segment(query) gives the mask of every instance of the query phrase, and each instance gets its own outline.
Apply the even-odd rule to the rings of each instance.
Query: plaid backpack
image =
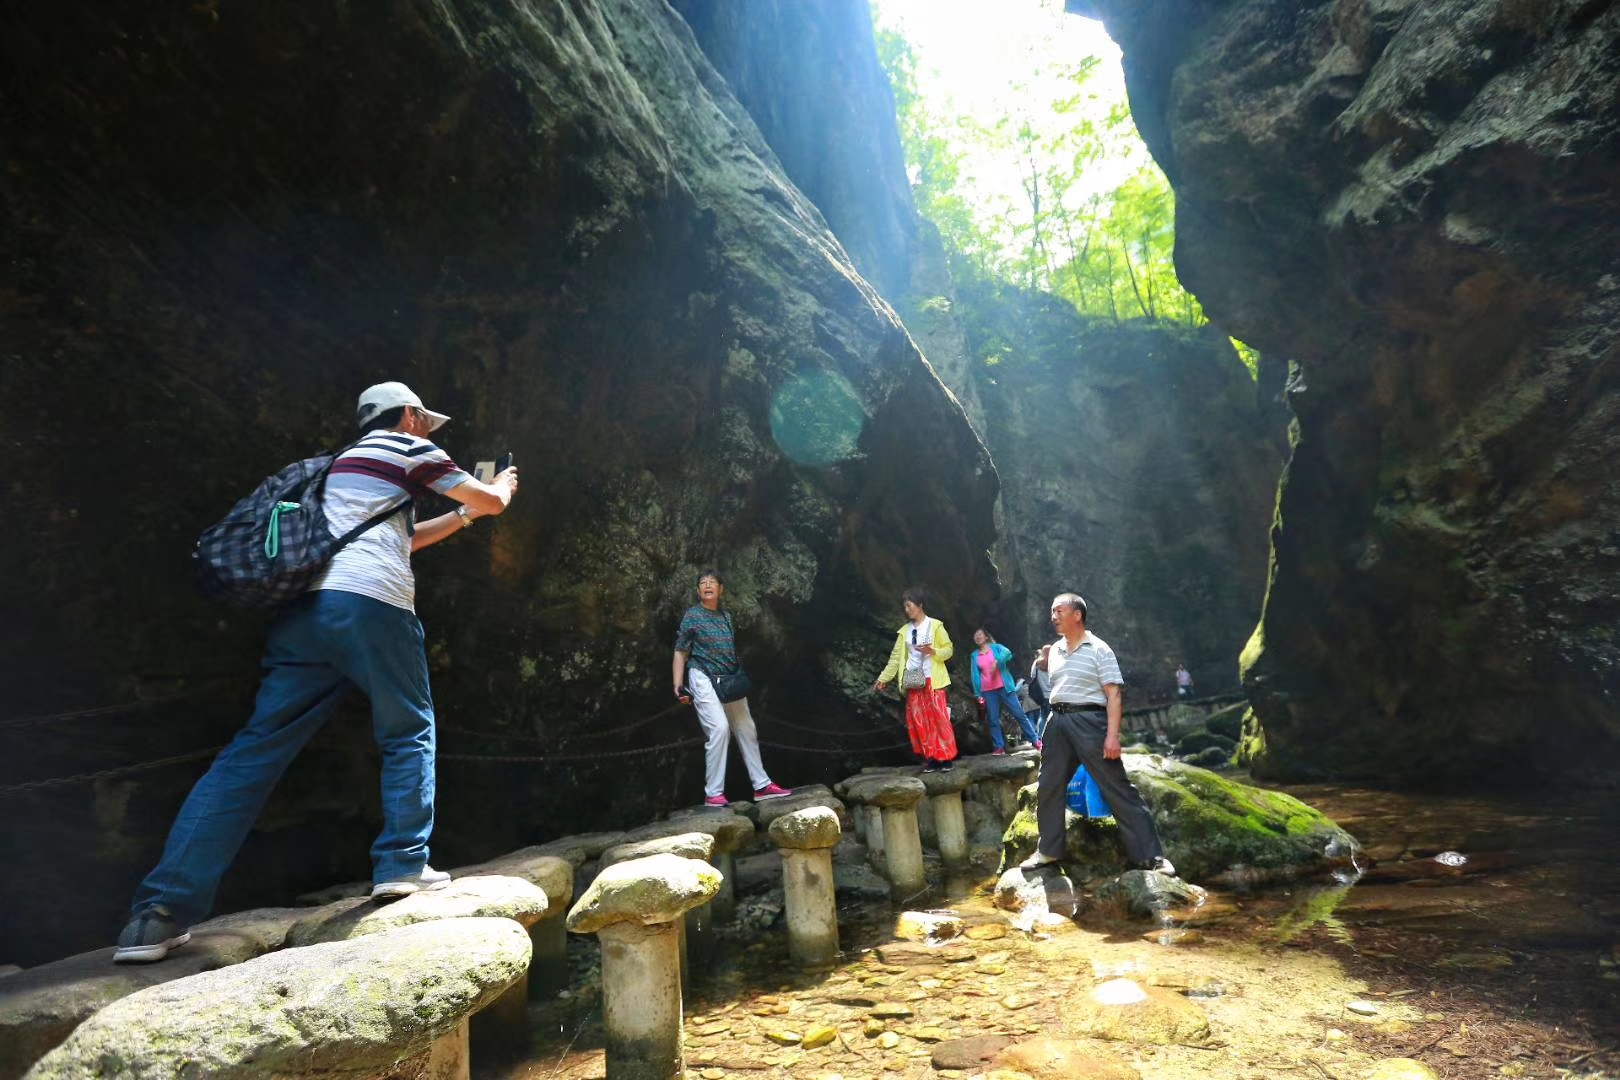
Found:
[[[291,464],[266,479],[223,518],[203,532],[192,555],[197,585],[204,595],[240,607],[277,607],[304,593],[337,552],[364,533],[410,505],[410,499],[375,516],[341,536],[333,536],[322,503],[325,481],[339,453],[314,456]]]

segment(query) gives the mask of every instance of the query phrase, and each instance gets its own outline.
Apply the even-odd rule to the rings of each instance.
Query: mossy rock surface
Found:
[[[1325,815],[1290,795],[1247,784],[1196,766],[1149,755],[1126,754],[1124,760],[1128,774],[1150,808],[1167,855],[1187,881],[1211,878],[1236,867],[1309,873],[1329,865],[1331,852],[1344,852],[1358,846],[1354,838]],[[1126,862],[1117,824],[1111,819],[1096,820],[1069,813],[1065,868],[1080,882],[1111,876],[1124,871]],[[1035,812],[1036,785],[1028,785],[1019,792],[1019,810],[1003,835],[1003,866],[1009,866],[1034,852],[1038,833]]]
[[[494,999],[527,971],[531,948],[527,933],[510,919],[470,918],[419,924],[354,940],[287,949],[236,965],[149,988],[108,1006],[87,1021],[29,1072],[30,1080],[83,1080],[88,1077],[115,1076],[139,1080],[195,1076],[224,1080],[281,1076],[358,1078],[384,1075]]]
[[[526,927],[544,918],[550,905],[546,892],[523,878],[503,876],[475,876],[454,880],[444,889],[417,892],[391,903],[379,904],[366,897],[341,900],[317,909],[293,926],[287,935],[287,945],[295,947],[353,939],[386,932],[421,923],[478,917],[511,919]]]
[[[599,866],[603,869],[616,864],[659,854],[672,854],[683,858],[704,861],[710,860],[715,848],[715,839],[710,833],[691,831],[629,842],[610,848],[600,856]]]
[[[617,923],[634,923],[648,925],[671,922],[688,910],[712,900],[724,881],[720,872],[702,861],[664,853],[613,864],[600,872],[567,916],[567,928],[574,933],[591,934]]]
[[[451,871],[455,879],[475,876],[494,875],[516,877],[534,884],[544,892],[548,900],[547,918],[564,912],[572,898],[575,866],[568,860],[554,855],[542,853],[537,847],[528,847],[485,862]]]
[[[771,840],[778,848],[801,849],[813,849],[830,848],[838,843],[842,835],[841,825],[836,813],[825,807],[809,807],[776,819],[767,831]]]

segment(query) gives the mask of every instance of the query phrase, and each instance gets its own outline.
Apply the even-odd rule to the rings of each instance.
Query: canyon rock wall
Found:
[[[816,204],[864,277],[891,301],[903,295],[908,287],[918,227],[890,87],[877,55],[868,0],[822,0],[810,5],[797,0],[672,0],[712,64],[721,73],[797,187]]]
[[[1620,438],[1620,9],[1588,0],[1192,0],[1149,6],[1115,0],[1068,0],[1069,11],[1101,17],[1122,48],[1136,122],[1177,191],[1177,268],[1209,313],[1236,336],[1295,364],[1287,393],[1297,419],[1272,533],[1272,567],[1264,614],[1244,657],[1244,677],[1265,735],[1255,764],[1272,775],[1511,783],[1550,776],[1611,782],[1620,759],[1620,491],[1611,466]]]
[[[7,704],[0,730],[0,794],[9,821],[1,856],[26,889],[10,889],[0,959],[28,961],[108,938],[202,760],[110,773],[223,744],[249,712],[265,618],[212,607],[192,594],[187,557],[198,531],[282,463],[351,438],[354,395],[371,381],[401,377],[454,420],[440,440],[463,463],[515,450],[524,486],[511,511],[418,557],[419,599],[441,721],[437,862],[452,864],[577,828],[621,824],[699,796],[699,748],[647,752],[697,735],[691,712],[669,709],[669,643],[700,566],[721,566],[763,715],[796,716],[803,730],[763,726],[768,764],[790,784],[835,768],[840,740],[894,742],[895,722],[862,694],[892,640],[898,590],[919,579],[937,587],[946,619],[994,602],[994,467],[959,407],[768,147],[673,10],[655,0],[490,5],[452,0],[134,7],[97,0],[16,11],[0,40],[1,381],[14,525],[1,540]],[[286,776],[225,886],[220,905],[286,900],[297,891],[363,875],[377,817],[375,765],[362,703],[331,723]],[[105,776],[58,786],[19,786],[87,772]]]
[[[874,47],[866,0],[832,0],[815,6],[776,0],[675,0],[707,56],[732,87],[798,188],[813,200],[867,279],[879,285],[990,447],[1002,480],[994,555],[1002,580],[1001,600],[974,615],[1026,659],[1031,645],[1047,637],[1049,598],[1061,588],[1080,587],[1097,607],[1127,667],[1136,699],[1165,692],[1177,660],[1186,660],[1203,688],[1234,686],[1238,653],[1254,624],[1265,588],[1265,539],[1280,460],[1262,432],[1253,386],[1222,335],[1140,324],[1117,328],[1089,324],[1061,302],[972,280],[959,287],[936,230],[915,218],[890,91]],[[1083,435],[1061,438],[1062,409],[1087,418]],[[989,368],[982,360],[1005,346],[1017,360]],[[1270,432],[1281,439],[1286,418]]]
[[[1034,643],[1050,639],[1049,602],[1058,591],[1077,590],[1088,600],[1091,626],[1120,656],[1131,702],[1174,695],[1174,667],[1185,661],[1201,694],[1233,690],[1237,684],[1237,657],[1258,616],[1267,574],[1266,529],[1282,462],[1253,380],[1224,334],[1212,326],[1193,328],[1140,320],[1119,324],[1089,321],[1060,299],[979,282],[958,287],[947,310],[937,305],[907,318],[913,328],[955,320],[965,326],[967,401],[1002,475],[1000,555],[1010,576],[990,630],[1000,639]]]

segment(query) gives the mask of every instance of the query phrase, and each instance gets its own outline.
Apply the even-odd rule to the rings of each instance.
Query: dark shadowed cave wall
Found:
[[[864,3],[596,0],[572,6],[431,2],[140,11],[108,1],[22,13],[0,47],[1,385],[18,523],[0,544],[13,567],[3,586],[6,705],[0,713],[0,789],[8,866],[0,960],[38,960],[107,938],[191,781],[249,711],[265,618],[212,608],[192,595],[186,558],[197,533],[267,471],[350,437],[354,394],[374,380],[402,377],[455,419],[441,440],[463,463],[514,449],[525,477],[514,509],[416,560],[441,726],[437,862],[453,864],[569,831],[625,824],[696,797],[700,754],[655,750],[696,734],[690,714],[667,707],[668,642],[698,566],[721,565],[751,671],[768,763],[788,783],[831,777],[870,762],[858,748],[897,731],[891,709],[864,693],[891,640],[900,588],[922,581],[959,635],[984,618],[1019,645],[1044,635],[1045,594],[1074,583],[1088,590],[1134,679],[1188,658],[1207,685],[1223,682],[1259,601],[1273,465],[1251,387],[1220,336],[1090,327],[1039,298],[959,288],[911,207],[893,114]],[[222,908],[286,900],[302,890],[360,876],[377,818],[375,764],[359,700],[294,763],[225,884]],[[995,372],[980,363],[985,327],[1023,343],[1022,363]],[[1092,440],[1052,452],[1050,410],[1084,415]],[[1077,477],[1097,455],[1114,484],[1089,487]],[[25,786],[87,772],[99,778],[60,786]]]
[[[1,311],[11,504],[27,508],[3,540],[6,706],[0,729],[0,786],[5,786],[5,958],[32,961],[109,935],[201,761],[51,788],[14,786],[191,753],[224,743],[248,712],[264,618],[211,608],[191,594],[186,557],[197,532],[267,471],[350,436],[354,394],[375,379],[404,378],[455,420],[442,441],[464,462],[513,448],[524,470],[524,489],[509,515],[423,554],[416,564],[446,755],[579,755],[663,745],[696,733],[688,715],[653,716],[666,707],[669,639],[699,565],[724,567],[749,662],[772,694],[827,714],[826,727],[870,725],[838,702],[886,650],[892,595],[914,578],[938,582],[947,615],[993,602],[993,467],[961,410],[772,154],[670,8],[645,0],[489,5],[401,0],[389,3],[137,8],[105,1],[15,12],[1,47]],[[443,761],[435,860],[449,864],[571,829],[624,823],[694,796],[699,756],[538,763]],[[332,723],[287,776],[223,890],[221,906],[288,899],[299,890],[363,875],[377,797],[363,707]],[[804,378],[832,386],[854,431],[798,416],[812,443],[795,462],[773,439],[772,416]],[[778,770],[794,781],[831,766],[803,756]],[[923,437],[939,452],[922,467],[909,451]]]
[[[1264,730],[1255,763],[1273,776],[1351,775],[1409,782],[1614,783],[1620,758],[1620,490],[1613,471],[1620,419],[1620,6],[1583,0],[1313,0],[1192,0],[1152,6],[1109,0],[1068,0],[1070,11],[1102,17],[1122,48],[1135,121],[1177,191],[1177,268],[1213,318],[1264,351],[1295,362],[1289,396],[1298,420],[1272,532],[1270,586],[1261,623],[1244,656],[1244,678]]]

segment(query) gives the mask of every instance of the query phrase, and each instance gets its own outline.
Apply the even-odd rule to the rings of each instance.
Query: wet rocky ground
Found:
[[[1350,1080],[1407,1076],[1391,1059],[1415,1059],[1435,1077],[1620,1077],[1620,869],[1609,850],[1620,816],[1601,796],[1556,805],[1400,795],[1322,787],[1288,789],[1338,820],[1366,844],[1369,866],[1355,883],[1303,882],[1251,892],[1212,892],[1199,908],[1168,912],[1161,925],[1117,919],[1099,905],[1022,930],[992,903],[989,878],[950,885],[932,908],[959,919],[959,933],[911,942],[898,912],[879,899],[840,901],[843,962],[824,972],[797,972],[789,965],[781,927],[756,929],[773,914],[768,878],[755,878],[743,903],[744,929],[722,932],[695,964],[686,1006],[688,1072],[705,1080],[728,1078],[1002,1077],[1305,1077]],[[567,997],[533,1007],[533,1054],[517,1065],[474,1070],[487,1080],[576,1080],[604,1076],[595,942],[572,941],[575,976]]]

